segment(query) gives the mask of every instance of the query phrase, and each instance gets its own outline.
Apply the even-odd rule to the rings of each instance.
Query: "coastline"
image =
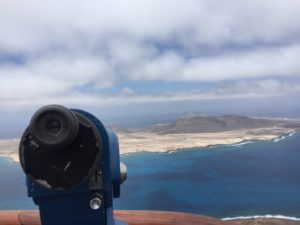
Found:
[[[13,138],[15,139],[12,139],[0,140],[0,157],[7,158],[11,159],[13,162],[19,163],[18,146],[19,148],[19,139]]]
[[[16,163],[17,163],[21,162],[19,161],[19,157],[18,153],[12,153],[6,154],[0,153],[0,157],[5,158],[7,158],[11,160]]]
[[[288,136],[292,136],[297,130],[289,128],[274,127],[272,128],[264,128],[232,131],[211,133],[195,133],[173,134],[159,134],[147,132],[134,132],[128,133],[118,132],[117,134],[119,138],[120,150],[120,154],[125,155],[143,152],[162,153],[168,153],[183,150],[212,147],[220,145],[235,145],[237,146],[249,143],[253,141],[274,141],[276,142],[281,140]],[[7,140],[0,140],[0,157],[10,158],[14,162],[19,163],[19,157],[18,153],[19,139],[9,139]]]
[[[254,141],[279,141],[283,139],[287,136],[292,136],[296,131],[295,129],[278,127],[273,128],[264,128],[245,130],[238,130],[225,132],[209,133],[198,133],[176,134],[163,134],[163,135],[152,133],[143,132],[125,133],[118,133],[121,154],[132,154],[142,152],[167,153],[181,150],[185,150],[197,148],[203,148],[212,147],[220,145],[242,145]]]

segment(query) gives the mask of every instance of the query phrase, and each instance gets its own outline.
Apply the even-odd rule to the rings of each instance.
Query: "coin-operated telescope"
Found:
[[[118,225],[124,223],[113,218],[113,197],[120,197],[120,184],[127,179],[126,165],[120,164],[118,139],[115,133],[105,128],[103,124],[94,116],[87,112],[75,109],[68,109],[62,106],[56,105],[48,105],[38,110],[33,116],[28,127],[25,131],[20,142],[19,153],[21,165],[26,175],[28,194],[39,207],[42,225]]]

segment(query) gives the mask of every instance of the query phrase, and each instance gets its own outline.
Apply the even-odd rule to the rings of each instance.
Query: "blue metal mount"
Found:
[[[75,109],[69,110],[61,106],[52,105],[44,107],[38,111],[31,121],[30,125],[24,133],[20,145],[20,161],[27,179],[28,196],[33,198],[34,203],[39,206],[40,214],[42,225],[117,225],[126,224],[113,218],[113,197],[120,197],[120,186],[123,181],[121,180],[119,150],[118,138],[114,132],[105,128],[103,124],[94,116],[87,112]],[[69,127],[64,116],[67,117],[61,109],[67,110],[75,121],[79,124],[77,133],[73,138],[68,145],[62,142],[58,143],[57,139],[61,138],[65,138],[62,133]],[[37,135],[34,127],[37,123],[41,123],[37,126]],[[46,129],[45,134],[38,130],[38,129]],[[50,146],[48,139],[52,141]],[[52,139],[53,135],[58,137]],[[39,133],[44,135],[39,137]]]

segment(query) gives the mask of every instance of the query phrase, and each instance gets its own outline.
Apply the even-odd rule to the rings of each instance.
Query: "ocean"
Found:
[[[121,156],[122,160],[128,166],[128,179],[122,186],[120,199],[115,199],[114,203],[115,209],[162,210],[187,212],[222,218],[228,218],[259,215],[279,215],[289,217],[300,217],[300,132],[272,141],[259,141],[247,142],[234,145],[220,146],[198,149],[176,151],[171,153],[139,153]],[[37,208],[26,195],[25,179],[20,166],[8,159],[0,158],[0,209],[32,209]]]

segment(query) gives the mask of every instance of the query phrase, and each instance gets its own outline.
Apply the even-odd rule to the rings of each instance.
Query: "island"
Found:
[[[253,118],[242,116],[233,115],[217,116],[200,116],[188,114],[171,123],[165,124],[158,124],[153,126],[131,130],[112,127],[118,133],[120,144],[120,150],[122,154],[129,154],[143,151],[148,152],[169,152],[178,150],[182,150],[194,148],[202,148],[219,145],[228,145],[248,143],[250,141],[267,141],[271,140],[278,141],[285,136],[292,135],[300,128],[300,121],[296,120],[278,119]]]
[[[213,116],[208,116],[188,113],[179,118],[175,121],[167,124],[159,124],[141,128],[129,129],[112,126],[111,129],[115,131],[119,138],[120,150],[120,154],[131,154],[141,152],[158,152],[162,153],[196,148],[200,149],[218,145],[225,145],[244,144],[250,141],[267,141],[271,140],[278,141],[285,136],[292,135],[300,128],[300,120],[282,119],[256,118],[235,115]],[[19,162],[18,151],[19,139],[9,139],[7,140],[0,140],[0,157],[6,157],[11,158],[14,162]]]

